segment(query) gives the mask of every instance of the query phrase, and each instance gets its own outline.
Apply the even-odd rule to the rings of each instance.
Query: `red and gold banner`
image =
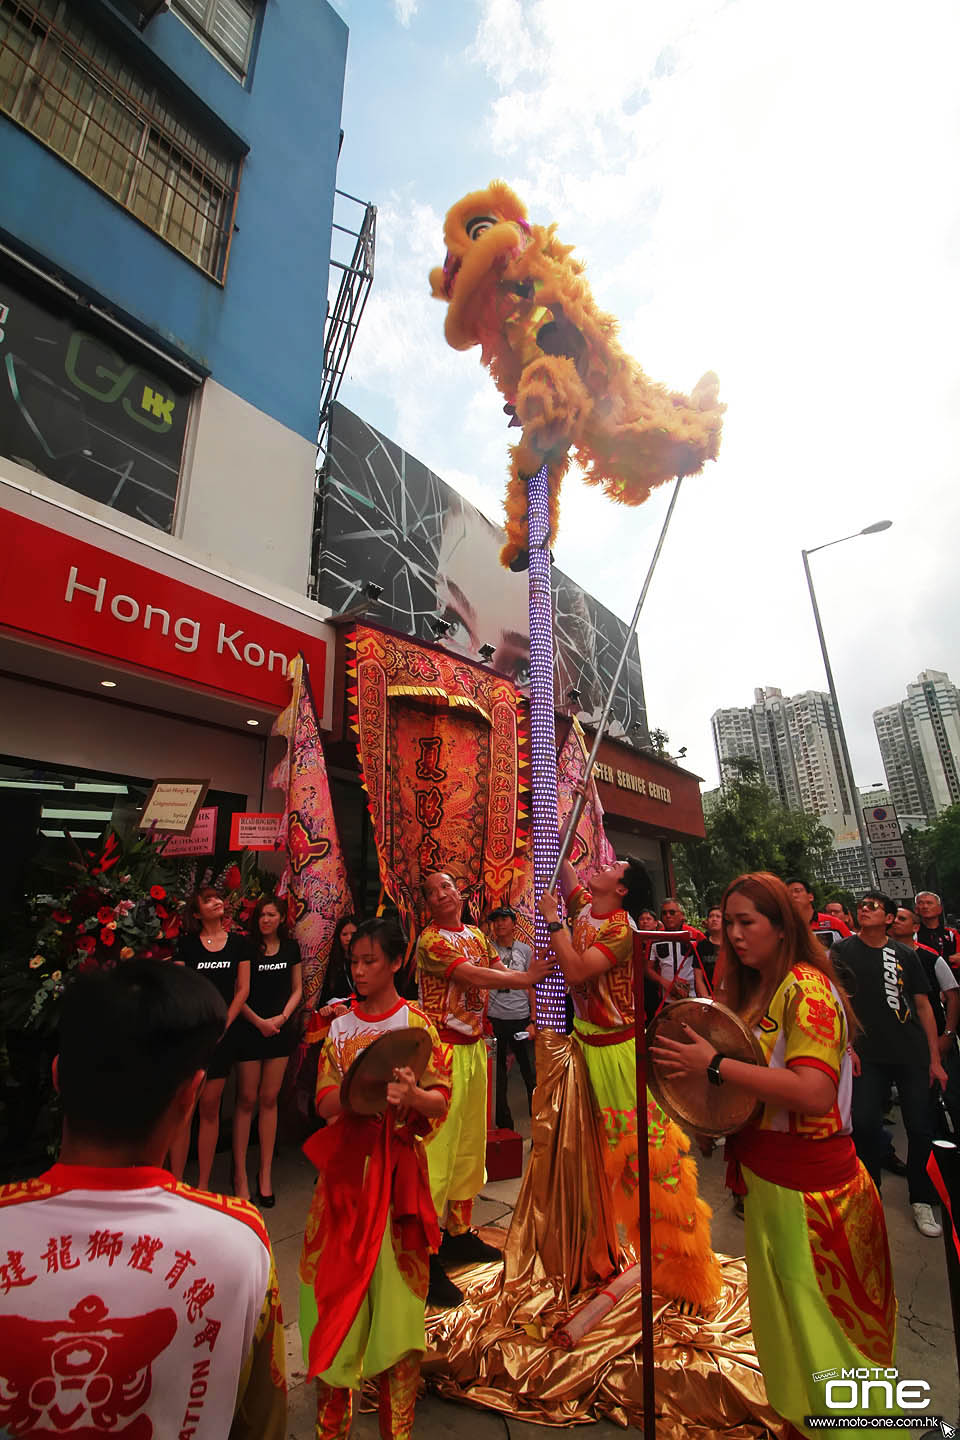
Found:
[[[439,868],[454,876],[475,914],[507,898],[528,829],[527,793],[529,768],[522,701],[510,681],[470,662],[425,647],[402,637],[359,626],[351,641],[355,654],[350,692],[361,773],[368,794],[383,887],[408,922],[421,912],[420,878]]]
[[[615,852],[604,831],[604,812],[594,780],[591,776],[586,799],[568,856],[581,881],[586,881],[598,870],[615,859]],[[557,759],[558,816],[561,832],[572,811],[577,790],[581,787],[588,757],[585,735],[578,721],[573,718]],[[533,909],[534,905],[532,857],[524,855],[511,902],[518,912],[518,927],[527,943],[533,945]]]
[[[287,740],[287,753],[271,776],[271,784],[285,793],[285,806],[277,832],[276,847],[286,846],[288,865],[277,894],[288,895],[293,934],[300,948],[303,964],[303,992],[305,1006],[313,1008],[323,982],[337,921],[353,908],[346,867],[336,827],[316,711],[302,655],[290,667],[293,690],[290,703],[275,722],[272,733]]]

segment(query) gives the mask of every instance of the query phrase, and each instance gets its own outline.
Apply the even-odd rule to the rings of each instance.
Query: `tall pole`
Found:
[[[859,794],[855,785],[852,766],[835,685],[811,574],[808,557],[813,551],[802,550],[802,558],[824,665],[830,697],[832,701],[840,745],[862,850],[868,885],[873,886],[876,882],[872,852],[863,817]]]
[[[534,886],[535,902],[547,888],[559,851],[556,735],[554,692],[554,660],[549,521],[548,469],[546,465],[528,478],[530,691],[531,801]],[[536,987],[537,1026],[562,1032],[565,1027],[565,983],[558,965]],[[534,911],[534,941],[537,957],[551,954],[546,922],[535,904]]]

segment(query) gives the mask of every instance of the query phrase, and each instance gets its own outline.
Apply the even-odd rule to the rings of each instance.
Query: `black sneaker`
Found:
[[[463,1301],[463,1293],[447,1275],[436,1255],[431,1254],[429,1258],[429,1281],[426,1304],[441,1309],[454,1308]]]
[[[480,1261],[503,1261],[502,1251],[484,1242],[475,1230],[468,1230],[455,1236],[444,1230],[438,1258],[442,1265],[446,1267],[457,1266]]]

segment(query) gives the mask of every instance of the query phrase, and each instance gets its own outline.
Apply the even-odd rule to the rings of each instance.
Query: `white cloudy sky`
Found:
[[[711,785],[716,779],[708,717],[719,706],[750,704],[754,685],[777,685],[786,693],[826,687],[799,552],[888,517],[895,528],[814,557],[812,565],[859,784],[883,779],[871,711],[898,698],[920,668],[944,669],[960,682],[960,497],[957,420],[960,396],[960,90],[956,80],[960,11],[954,0],[792,0],[459,0],[336,0],[351,29],[339,185],[379,206],[376,281],[341,398],[498,518],[507,440],[501,398],[477,358],[444,346],[442,305],[428,297],[427,270],[442,259],[442,215],[458,197],[500,175],[526,200],[533,221],[558,221],[562,238],[577,245],[599,304],[620,318],[623,343],[654,379],[687,390],[708,367],[718,371],[728,411],[720,461],[685,484],[639,634],[649,715]],[[556,562],[625,619],[630,616],[668,499],[663,490],[638,511],[617,510],[571,477],[566,484]]]

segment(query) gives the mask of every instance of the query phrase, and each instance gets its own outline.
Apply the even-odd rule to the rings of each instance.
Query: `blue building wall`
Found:
[[[226,285],[215,282],[25,131],[0,115],[0,228],[17,242],[212,374],[219,383],[307,439],[316,439],[333,206],[348,28],[326,0],[266,0],[246,85],[241,85],[173,13],[161,14],[140,35],[103,0],[92,0],[84,8],[128,48],[143,69],[172,96],[205,111],[213,140],[218,127],[246,150]]]

